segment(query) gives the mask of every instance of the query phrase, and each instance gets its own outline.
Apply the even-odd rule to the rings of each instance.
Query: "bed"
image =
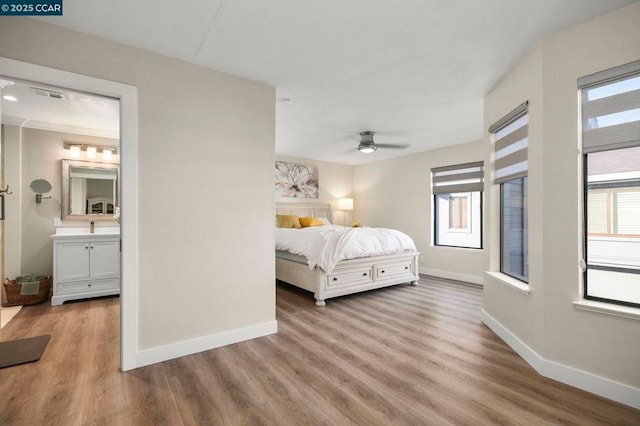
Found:
[[[276,279],[306,290],[314,294],[317,306],[325,306],[326,299],[389,286],[405,283],[417,285],[419,279],[418,270],[418,259],[419,255],[414,246],[412,250],[400,250],[387,254],[339,260],[324,269],[317,265],[309,267],[310,259],[295,253],[276,249]],[[331,205],[320,203],[276,203],[276,215],[295,215],[301,217],[309,217],[318,218],[330,223],[332,219]],[[355,230],[345,229],[346,233]]]

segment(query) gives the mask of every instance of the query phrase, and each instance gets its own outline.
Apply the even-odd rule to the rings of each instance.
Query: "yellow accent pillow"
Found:
[[[322,226],[323,222],[318,219],[311,217],[301,217],[300,216],[299,221],[302,227],[303,228],[317,226]]]
[[[301,225],[298,216],[294,215],[276,215],[277,225],[280,228],[301,228]]]

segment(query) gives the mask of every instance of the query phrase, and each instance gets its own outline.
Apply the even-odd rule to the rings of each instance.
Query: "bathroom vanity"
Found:
[[[116,295],[120,293],[120,234],[101,234],[80,233],[76,234],[57,234],[50,236],[53,240],[53,295],[51,305],[59,305],[69,300],[83,299],[111,295]]]

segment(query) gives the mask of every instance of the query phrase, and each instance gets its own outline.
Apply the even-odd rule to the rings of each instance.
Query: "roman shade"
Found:
[[[432,186],[433,194],[469,192],[484,191],[484,163],[481,161],[462,164],[433,168],[431,169],[432,175]]]
[[[640,60],[579,78],[578,86],[581,91],[582,117],[582,145],[584,154],[606,150],[630,147],[640,145]]]
[[[526,176],[528,171],[528,101],[525,101],[498,121],[489,127],[489,132],[495,134],[495,161],[494,165],[495,175],[494,183],[498,184],[510,180]]]

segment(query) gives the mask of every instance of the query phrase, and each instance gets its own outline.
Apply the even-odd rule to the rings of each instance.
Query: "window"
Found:
[[[501,210],[501,272],[528,283],[528,231],[527,194],[527,177],[522,177],[501,183],[500,189]]]
[[[500,271],[527,284],[529,280],[528,267],[528,120],[528,102],[525,102],[490,127],[488,131],[494,134],[495,162],[495,178],[494,183],[500,185]]]
[[[636,307],[640,307],[640,60],[632,63],[581,78],[578,83],[581,90],[583,173],[584,179],[585,247],[584,298],[588,299]]]
[[[484,188],[484,162],[479,162],[432,168],[432,188],[434,196],[434,245],[470,248],[482,248],[482,192]]]

